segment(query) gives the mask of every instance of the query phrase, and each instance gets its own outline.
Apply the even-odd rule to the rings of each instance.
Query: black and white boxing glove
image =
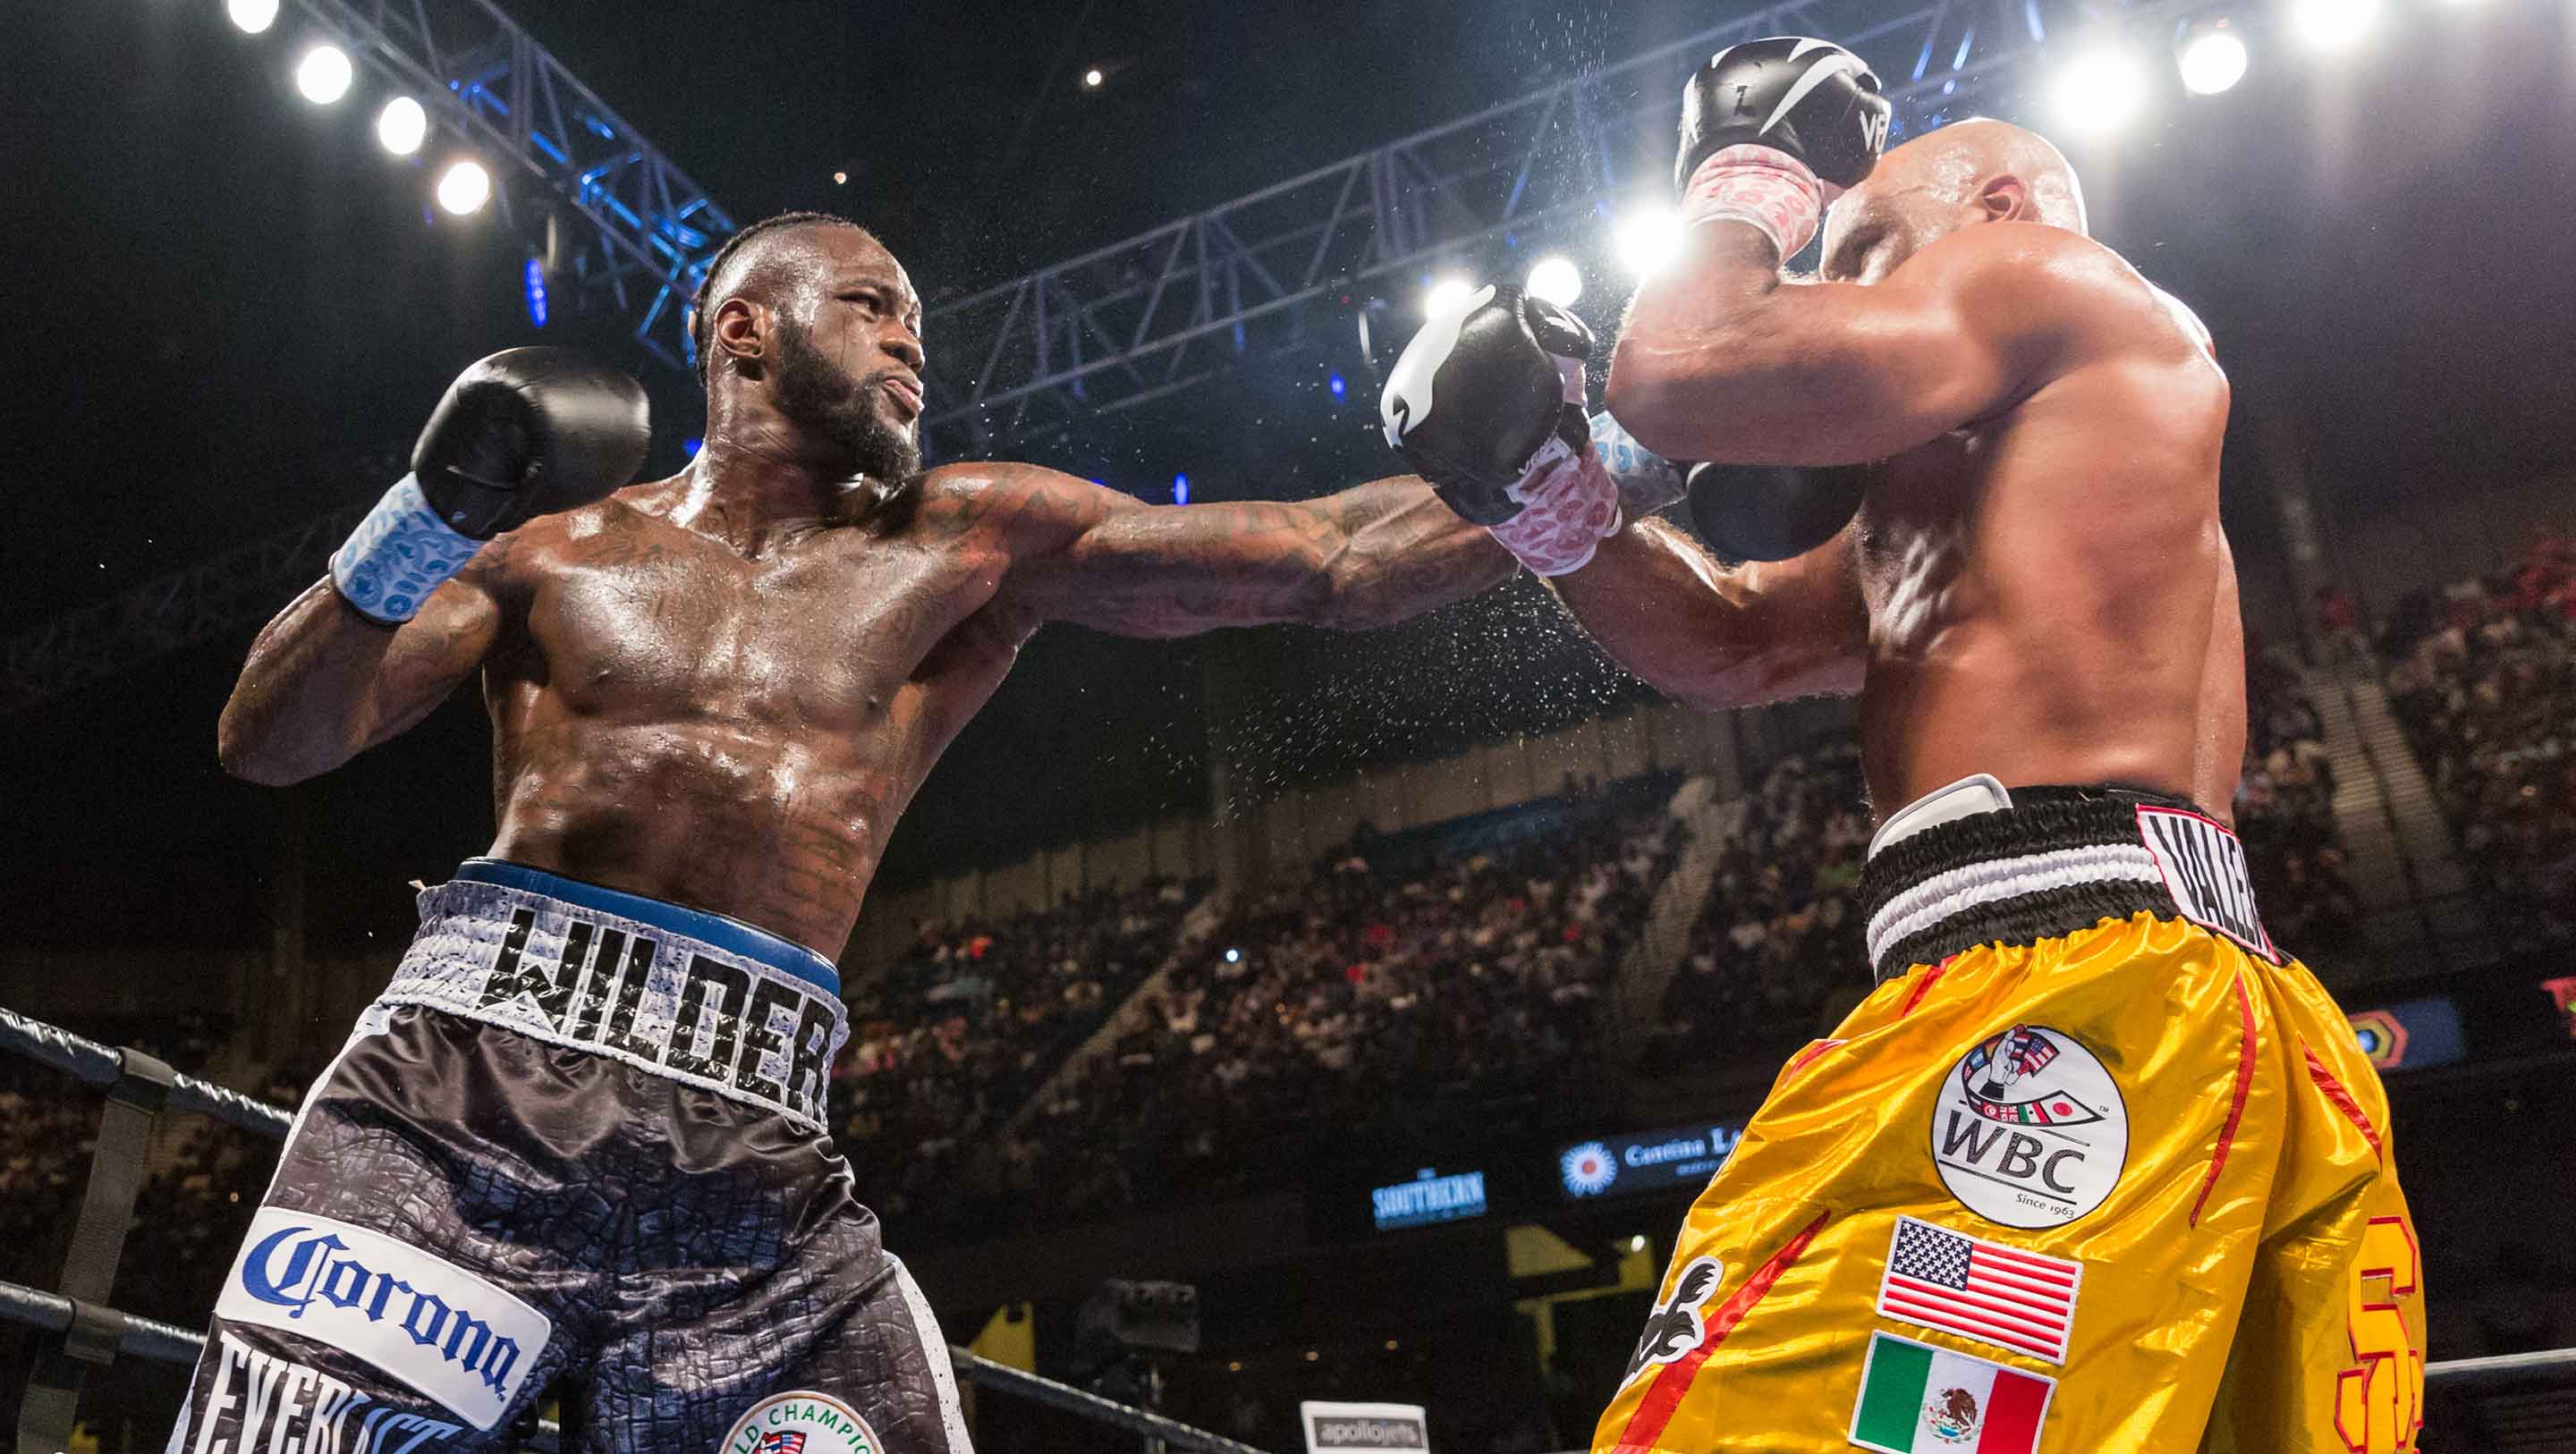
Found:
[[[649,404],[641,385],[625,374],[561,347],[504,349],[471,365],[447,390],[416,442],[412,471],[392,487],[333,556],[329,571],[336,590],[363,614],[391,625],[412,618],[436,587],[460,571],[486,541],[531,519],[592,503],[630,481],[649,445]]]
[[[1720,51],[1690,79],[1684,94],[1675,176],[1686,226],[1719,219],[1746,222],[1767,234],[1785,262],[1813,237],[1827,201],[1868,177],[1885,145],[1892,110],[1874,73],[1856,55],[1825,40],[1775,36]]]
[[[1536,573],[1553,577],[1580,568],[1623,520],[1623,495],[1649,510],[1680,496],[1680,470],[1640,449],[1604,415],[1598,417],[1623,473],[1614,475],[1594,439],[1594,421],[1584,414],[1584,365],[1595,345],[1590,329],[1566,309],[1497,283],[1478,290],[1432,316],[1399,357],[1380,399],[1386,440],[1459,516],[1488,528],[1512,554]]]

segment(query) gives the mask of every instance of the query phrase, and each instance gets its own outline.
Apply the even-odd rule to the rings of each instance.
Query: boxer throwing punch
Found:
[[[713,262],[692,319],[710,404],[703,452],[674,478],[627,486],[645,447],[644,399],[632,381],[552,349],[509,350],[469,368],[431,418],[407,476],[255,644],[219,731],[225,765],[264,783],[307,778],[405,730],[478,670],[495,735],[496,841],[421,899],[422,927],[389,986],[310,1095],[226,1286],[172,1454],[342,1448],[361,1454],[505,1447],[538,1390],[563,1377],[570,1449],[716,1454],[799,1434],[809,1454],[961,1454],[966,1447],[944,1341],[822,1126],[828,1067],[845,1034],[834,968],[890,830],[923,777],[1047,620],[1153,637],[1280,619],[1360,629],[1459,599],[1512,573],[1511,558],[1405,478],[1306,502],[1156,508],[1042,467],[980,463],[920,471],[921,305],[903,268],[869,233],[839,218],[795,213],[742,231]]]
[[[1427,328],[1390,377],[1390,438],[1450,495],[1483,503],[1504,533],[1544,519],[1544,570],[1567,607],[1619,661],[1679,699],[1718,709],[1814,693],[1859,693],[1866,779],[1882,814],[1861,886],[1875,991],[1836,1031],[1797,1054],[1682,1228],[1654,1321],[1595,1437],[1600,1450],[2411,1450],[2423,1379],[2422,1261],[2393,1168],[2386,1097],[2328,996],[2264,934],[2226,816],[2243,747],[2244,663],[2233,564],[2218,522],[2218,464],[2230,393],[2197,320],[2087,235],[2079,188],[2062,155],[2034,133],[1987,120],[1944,127],[1879,157],[1889,108],[1860,60],[1822,41],[1777,38],[1723,51],[1690,81],[1678,168],[1689,230],[1678,260],[1640,289],[1611,362],[1608,408],[1646,449],[1726,467],[1694,474],[1695,512],[1715,536],[1772,541],[1785,558],[1729,570],[1656,521],[1621,522],[1561,393],[1581,336],[1471,317]],[[1783,277],[1830,201],[1819,281]],[[1496,294],[1479,312],[1541,313]]]

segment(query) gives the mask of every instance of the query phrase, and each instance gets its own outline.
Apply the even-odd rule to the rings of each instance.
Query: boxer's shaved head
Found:
[[[1970,119],[1940,128],[1888,151],[1867,180],[1833,204],[1824,229],[1822,276],[1833,281],[1875,281],[1918,249],[1958,228],[1984,221],[2032,221],[2085,234],[2088,224],[2080,186],[2064,154],[2037,133],[1998,120]]]

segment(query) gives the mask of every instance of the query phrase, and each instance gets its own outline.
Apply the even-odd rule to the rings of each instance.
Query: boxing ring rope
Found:
[[[1135,1433],[1153,1444],[1217,1454],[1265,1454],[1256,1448],[952,1347],[955,1372],[968,1382]],[[62,1294],[0,1280],[0,1319],[64,1335],[80,1320],[112,1338],[116,1353],[152,1361],[191,1366],[204,1343],[201,1333],[110,1308],[82,1304]],[[99,1086],[112,1086],[126,1075],[126,1053],[0,1007],[0,1047]],[[2428,1386],[2472,1387],[2537,1379],[2576,1383],[2576,1347],[2430,1362],[2424,1370]],[[293,1120],[285,1111],[190,1075],[175,1075],[170,1082],[167,1106],[212,1117],[278,1141],[286,1136]],[[560,1430],[551,1422],[540,1422],[526,1446],[534,1454],[559,1454]]]
[[[1138,1434],[1150,1449],[1161,1447],[1217,1454],[1266,1454],[1254,1447],[985,1358],[963,1347],[950,1347],[956,1373],[965,1382]],[[77,1322],[108,1340],[119,1355],[185,1366],[195,1364],[205,1338],[200,1332],[0,1279],[0,1318],[58,1335],[71,1333]],[[113,1087],[129,1076],[128,1053],[0,1007],[0,1051],[17,1054],[100,1087]],[[204,1115],[273,1140],[284,1140],[293,1123],[290,1113],[211,1082],[182,1074],[170,1078],[165,1107]],[[542,1420],[525,1446],[533,1454],[559,1454],[560,1429]]]
[[[0,1048],[36,1061],[100,1087],[111,1085],[125,1073],[125,1053],[0,1007]],[[290,1114],[266,1103],[221,1086],[182,1074],[173,1079],[168,1108],[204,1115],[276,1140],[283,1140],[292,1125]]]

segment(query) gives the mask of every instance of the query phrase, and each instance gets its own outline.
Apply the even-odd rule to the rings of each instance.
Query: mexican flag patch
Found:
[[[1869,1348],[1849,1443],[1888,1454],[2033,1454],[2056,1380],[1886,1333],[1874,1333]]]

